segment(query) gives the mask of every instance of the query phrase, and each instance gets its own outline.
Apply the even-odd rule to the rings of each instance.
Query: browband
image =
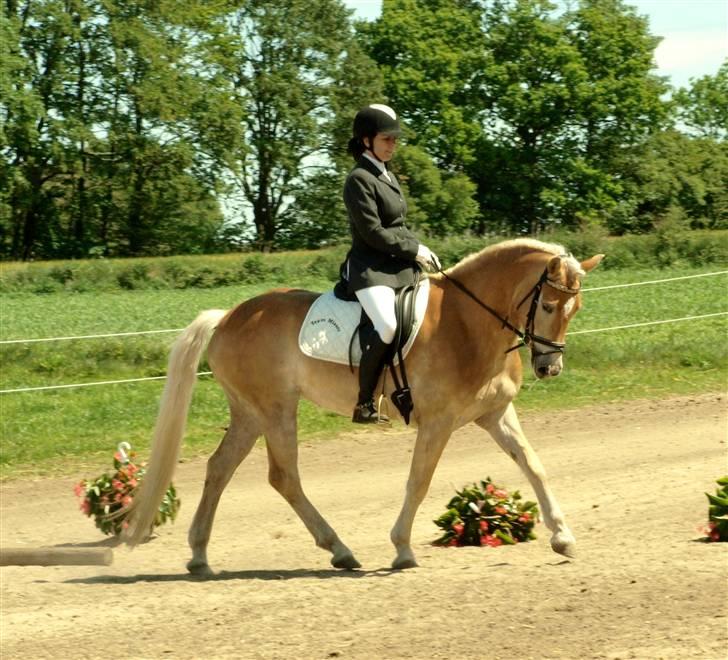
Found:
[[[545,283],[553,288],[560,291],[572,294],[576,294],[579,293],[580,289],[574,289],[567,286],[551,280],[546,278]]]

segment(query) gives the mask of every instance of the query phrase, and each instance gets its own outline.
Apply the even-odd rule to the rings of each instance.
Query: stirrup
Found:
[[[389,415],[389,399],[383,391],[378,398],[377,402],[377,406],[378,416],[380,423],[385,424],[391,425],[391,421]]]

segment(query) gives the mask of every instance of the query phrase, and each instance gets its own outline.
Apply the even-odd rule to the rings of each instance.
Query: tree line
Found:
[[[381,16],[373,22],[355,21],[341,0],[234,0],[145,2],[138,0],[6,0],[0,25],[0,258],[21,260],[221,252],[246,247],[265,250],[323,246],[344,239],[349,234],[340,191],[351,162],[345,151],[355,110],[370,102],[389,102],[402,117],[406,135],[393,166],[407,190],[410,223],[422,234],[442,237],[460,233],[540,233],[550,229],[596,227],[614,234],[648,231],[666,222],[685,227],[717,228],[728,224],[728,61],[713,75],[693,80],[687,89],[673,89],[651,70],[658,40],[646,20],[623,0],[578,0],[561,9],[546,0],[384,0]]]

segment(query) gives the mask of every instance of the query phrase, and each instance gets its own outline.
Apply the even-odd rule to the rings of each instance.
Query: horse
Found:
[[[423,500],[444,447],[455,430],[472,421],[485,430],[519,466],[535,491],[554,552],[573,557],[576,541],[547,482],[544,467],[523,433],[513,403],[522,382],[522,362],[516,347],[527,344],[535,377],[550,378],[562,372],[564,340],[569,322],[582,306],[580,289],[583,276],[599,264],[603,254],[579,262],[561,246],[530,239],[516,239],[489,246],[447,270],[430,274],[429,303],[416,340],[407,357],[407,370],[415,404],[411,421],[417,432],[403,504],[390,535],[396,554],[391,568],[404,569],[418,566],[411,544],[411,531],[416,511]],[[147,471],[128,513],[125,540],[132,547],[146,540],[178,459],[198,366],[207,345],[208,363],[229,404],[230,423],[220,443],[208,461],[203,492],[187,537],[193,555],[186,567],[193,574],[212,574],[206,555],[215,513],[223,490],[260,435],[266,439],[269,484],[285,498],[311,533],[317,546],[329,552],[334,568],[354,570],[362,566],[306,496],[298,472],[297,407],[301,397],[339,414],[350,414],[357,395],[358,379],[348,366],[311,358],[300,351],[297,341],[302,321],[318,293],[297,289],[276,289],[247,300],[230,310],[204,310],[178,337],[170,350],[168,374],[160,404]],[[383,390],[391,397],[392,384]]]

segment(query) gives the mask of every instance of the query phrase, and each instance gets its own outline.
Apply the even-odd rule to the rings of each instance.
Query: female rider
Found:
[[[359,371],[359,395],[352,419],[354,423],[377,423],[378,417],[373,397],[388,349],[396,334],[395,291],[413,283],[418,265],[439,270],[441,264],[435,254],[420,242],[405,225],[406,203],[396,177],[385,166],[392,159],[400,132],[400,126],[395,112],[387,105],[373,104],[360,110],[354,119],[353,134],[347,149],[357,162],[346,179],[343,193],[352,235],[352,246],[342,267],[342,273],[349,295],[355,295],[372,324],[359,329],[362,354]]]

